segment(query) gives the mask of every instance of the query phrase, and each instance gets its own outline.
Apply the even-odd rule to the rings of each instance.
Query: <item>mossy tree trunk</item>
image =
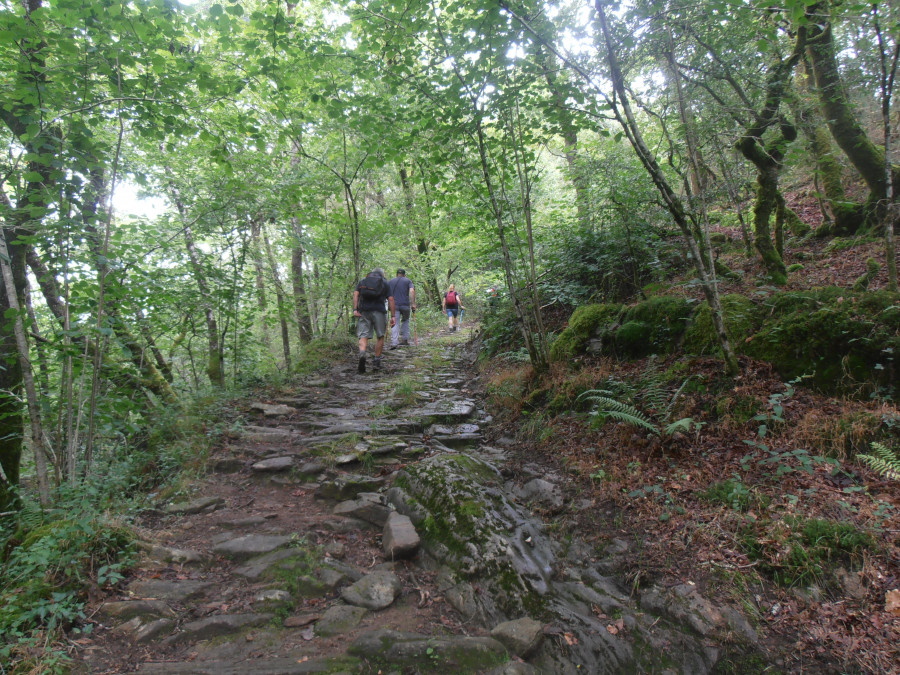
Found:
[[[772,282],[782,286],[787,280],[786,269],[782,255],[773,243],[769,225],[770,216],[778,210],[779,199],[783,200],[778,189],[778,182],[786,147],[796,139],[796,128],[779,115],[779,109],[785,96],[794,67],[801,57],[805,47],[806,31],[802,28],[798,30],[792,54],[786,59],[776,58],[770,67],[766,80],[765,97],[762,109],[754,114],[754,121],[747,126],[737,144],[737,148],[757,169],[756,201],[754,211],[755,246],[761,257],[764,266]],[[763,135],[776,124],[780,124],[780,130],[766,140]],[[783,251],[783,233],[779,248]]]
[[[808,26],[807,50],[811,62],[819,99],[827,125],[835,141],[862,177],[870,191],[865,208],[864,221],[856,222],[846,221],[846,227],[856,231],[860,226],[875,227],[883,215],[883,208],[888,180],[885,170],[885,156],[883,148],[873,143],[860,123],[846,94],[841,77],[837,60],[829,2],[827,0],[809,6],[806,11]],[[893,184],[897,183],[897,172],[893,172]]]
[[[802,93],[793,98],[793,107],[798,126],[805,137],[809,151],[815,161],[816,167],[815,179],[817,190],[821,191],[819,198],[824,223],[816,230],[816,235],[821,237],[831,235],[846,236],[855,232],[864,217],[863,205],[848,201],[843,180],[843,170],[829,129],[818,105],[808,103],[804,95],[801,101],[801,94],[818,95],[814,85],[814,77],[808,55],[804,55],[800,63],[804,75],[800,79]]]

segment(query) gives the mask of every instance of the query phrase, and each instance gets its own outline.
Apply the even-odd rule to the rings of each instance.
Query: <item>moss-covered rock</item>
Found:
[[[570,318],[568,327],[560,334],[551,347],[551,359],[556,360],[567,360],[584,352],[592,334],[610,324],[615,323],[623,310],[623,306],[618,304],[593,304],[578,307]]]
[[[771,363],[784,378],[792,378],[806,374],[815,387],[826,392],[858,392],[862,383],[894,386],[898,378],[893,361],[900,348],[900,307],[896,306],[897,297],[889,293],[858,293],[838,288],[824,288],[813,291],[778,294],[768,300],[769,315],[761,329],[738,347],[747,355]]]
[[[679,343],[695,307],[694,303],[677,296],[661,296],[652,298],[627,309],[624,314],[621,327],[615,333],[615,343],[617,356],[639,357],[651,354],[671,353]]]
[[[761,320],[761,310],[749,299],[739,294],[730,294],[720,298],[725,326],[732,344],[741,343],[757,329]],[[685,353],[699,355],[720,353],[719,345],[712,319],[712,313],[707,303],[703,303],[698,308],[689,327],[687,328],[682,345]]]
[[[867,292],[835,287],[825,287],[809,291],[769,293],[762,301],[735,294],[722,297],[725,326],[736,352],[771,363],[783,378],[792,379],[802,375],[809,376],[809,382],[823,392],[867,395],[877,387],[894,388],[900,381],[900,374],[894,362],[895,354],[900,353],[900,297],[887,291]],[[569,359],[588,350],[620,358],[638,358],[653,354],[671,353],[682,347],[687,354],[717,354],[719,349],[709,308],[705,303],[698,306],[680,297],[658,296],[624,309],[619,305],[592,305],[579,308],[553,347],[554,359]],[[548,392],[544,399],[559,407],[564,402]]]

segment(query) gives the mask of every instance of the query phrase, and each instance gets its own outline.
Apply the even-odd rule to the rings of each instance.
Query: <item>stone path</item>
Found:
[[[165,505],[145,519],[141,563],[120,593],[96,604],[93,618],[102,625],[92,638],[80,641],[78,671],[95,673],[186,674],[401,673],[664,672],[699,673],[712,671],[717,652],[702,639],[734,630],[754,638],[748,624],[709,605],[690,588],[652,590],[641,608],[607,572],[614,571],[614,556],[593,564],[591,553],[568,541],[565,552],[528,508],[549,512],[566,507],[558,478],[538,475],[518,486],[503,478],[507,450],[485,443],[490,421],[466,380],[470,357],[459,333],[386,353],[384,371],[358,376],[355,361],[344,362],[279,397],[249,405],[244,425],[210,461],[210,471],[184,498]]]

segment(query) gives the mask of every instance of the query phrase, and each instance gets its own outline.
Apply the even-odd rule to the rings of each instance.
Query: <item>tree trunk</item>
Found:
[[[888,180],[885,174],[885,155],[883,149],[872,142],[859,122],[846,94],[840,74],[835,48],[829,2],[827,0],[807,7],[808,31],[807,50],[812,66],[819,98],[827,124],[835,141],[860,174],[870,191],[865,213],[865,222],[856,225],[875,226],[878,221],[877,204],[884,204]]]
[[[289,312],[286,306],[283,287],[277,267],[277,263],[269,240],[267,234],[263,231],[263,239],[271,273],[273,278],[276,290],[276,302],[281,329],[283,354],[286,370],[291,371],[291,356],[288,325],[287,318]]]
[[[158,369],[166,381],[171,384],[174,378],[171,368],[161,351],[158,347],[152,334],[150,328],[142,310],[138,309],[136,313],[141,334],[145,342],[150,350]]]
[[[259,312],[262,335],[262,341],[267,351],[271,348],[271,342],[268,329],[267,316],[267,305],[265,288],[263,258],[261,249],[260,234],[262,218],[258,216],[253,218],[251,225],[251,233],[253,253],[252,252],[255,275],[255,281],[257,297],[257,305]]]
[[[30,361],[29,349],[17,286],[14,276],[11,253],[8,249],[5,232],[0,229],[0,268],[8,307],[16,314],[13,328],[21,377],[26,393],[26,401],[31,427],[31,438],[41,505],[48,506],[50,501],[50,488],[48,476],[47,454],[45,449],[42,419]],[[23,259],[20,252],[16,266],[24,270]]]
[[[302,230],[298,218],[292,217],[293,239],[291,254],[291,275],[295,316],[301,343],[308,343],[314,337],[314,330],[309,307],[310,299],[304,277],[304,261],[305,253],[302,241]]]

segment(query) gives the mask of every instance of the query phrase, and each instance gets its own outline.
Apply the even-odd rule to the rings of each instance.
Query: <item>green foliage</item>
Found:
[[[740,512],[746,512],[753,508],[765,508],[769,500],[758,495],[753,489],[749,488],[737,477],[731,478],[713,484],[707,489],[697,495],[705,501],[722,504]]]
[[[91,626],[84,622],[83,608],[88,588],[94,584],[102,586],[113,585],[121,580],[134,552],[132,533],[97,510],[82,496],[72,495],[61,499],[53,509],[40,511],[33,506],[24,512],[20,528],[15,532],[5,529],[0,531],[7,552],[2,562],[3,575],[0,584],[0,659],[10,665],[23,656],[23,648],[39,639],[41,634],[56,636],[59,630],[89,631]],[[51,653],[41,657],[61,666],[59,658]]]
[[[750,339],[735,345],[742,353],[772,363],[783,376],[791,378],[810,373],[810,383],[821,390],[830,392],[839,391],[854,393],[871,392],[875,386],[883,386],[889,394],[895,385],[895,368],[890,367],[900,346],[897,330],[900,326],[900,309],[892,294],[883,291],[862,293],[836,288],[825,288],[814,291],[773,294],[764,303],[767,316],[764,324]]]
[[[541,285],[542,296],[565,305],[576,306],[589,302],[617,303],[627,301],[637,295],[642,287],[660,280],[666,271],[661,255],[667,244],[645,223],[636,224],[632,227],[623,227],[621,223],[611,223],[609,227],[585,232],[563,228],[557,235],[559,239],[550,266],[552,273]]]
[[[844,559],[855,560],[865,551],[874,548],[875,542],[871,535],[860,530],[850,523],[818,519],[805,519],[788,515],[782,521],[757,523],[743,529],[739,535],[742,548],[750,559],[759,563],[758,567],[771,576],[775,582],[785,586],[807,585],[823,581],[827,562]],[[761,536],[761,528],[765,528],[765,535]]]
[[[900,481],[900,456],[892,449],[877,441],[873,441],[870,446],[871,448],[871,454],[858,454],[857,458],[881,475],[895,481]]]
[[[522,336],[511,302],[500,303],[487,315],[483,318],[482,327],[482,357],[488,357],[517,349],[522,341]]]
[[[578,402],[585,401],[592,404],[591,416],[596,417],[598,425],[602,426],[608,418],[646,430],[655,435],[659,435],[661,430],[646,416],[632,405],[618,401],[608,395],[612,392],[605,390],[589,390],[578,397]]]

